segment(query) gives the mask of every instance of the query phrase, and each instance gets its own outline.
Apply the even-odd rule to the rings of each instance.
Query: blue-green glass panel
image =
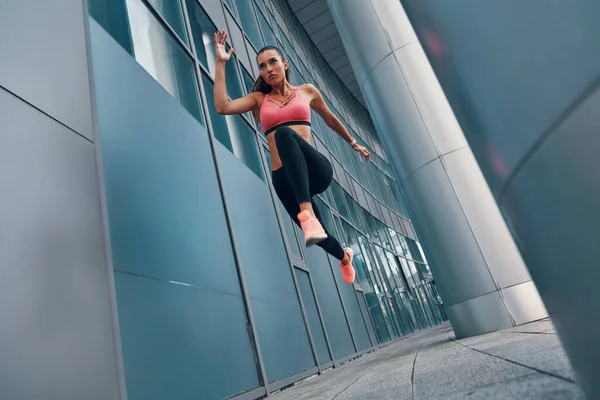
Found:
[[[331,361],[331,357],[328,349],[324,332],[324,329],[318,314],[317,305],[312,291],[308,273],[302,270],[296,268],[295,271],[306,314],[309,324],[314,344],[317,352],[317,355],[320,365]]]
[[[217,144],[218,159],[222,174],[224,190],[228,203],[230,217],[238,255],[255,318],[256,326],[264,360],[268,379],[272,382],[302,372],[315,366],[305,326],[299,306],[298,296],[293,280],[292,273],[268,185],[254,174],[238,159],[221,145]]]
[[[307,263],[309,267],[322,314],[323,314],[325,326],[335,359],[339,359],[355,352],[348,324],[345,317],[340,298],[338,294],[327,254],[320,248],[314,246],[306,249]]]
[[[210,117],[210,121],[212,126],[215,138],[230,151],[233,152],[233,147],[229,133],[227,121],[224,115],[217,113],[214,101],[214,83],[202,72],[202,78],[205,94],[206,92],[206,100],[208,104],[208,109]]]
[[[249,38],[253,46],[258,50],[264,46],[263,40],[261,36],[253,5],[251,0],[235,0],[237,7],[240,21],[244,31]]]
[[[115,278],[123,359],[125,370],[128,398],[132,400],[153,400],[176,399],[180,400],[211,399],[218,400],[244,392],[260,386],[255,359],[247,329],[245,310],[240,296],[179,285],[153,279],[116,272]]]
[[[220,192],[206,130],[150,76],[101,29],[93,30],[92,49],[99,134],[101,145],[113,261],[115,269],[237,294],[240,290]]]
[[[167,22],[170,26],[187,45],[188,40],[186,31],[180,1],[148,0],[148,1],[152,6]]]

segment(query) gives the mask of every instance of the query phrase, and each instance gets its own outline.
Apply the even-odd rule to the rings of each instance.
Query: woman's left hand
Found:
[[[364,147],[357,143],[352,146],[352,147],[355,151],[359,152],[365,159],[367,161],[371,160],[370,159],[370,152]]]

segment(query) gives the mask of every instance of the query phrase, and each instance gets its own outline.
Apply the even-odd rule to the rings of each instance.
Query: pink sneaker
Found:
[[[306,211],[301,211],[298,215],[298,219],[300,223],[305,236],[305,243],[307,247],[309,247],[320,242],[328,237],[323,228],[321,224],[316,217],[313,217],[310,212],[305,210]]]
[[[353,250],[350,248],[345,248],[343,252],[347,253],[350,259],[348,264],[346,265],[342,264],[342,262],[340,262],[340,266],[342,270],[342,276],[344,280],[347,284],[351,284],[354,282],[355,276],[355,270],[352,264],[353,258]]]

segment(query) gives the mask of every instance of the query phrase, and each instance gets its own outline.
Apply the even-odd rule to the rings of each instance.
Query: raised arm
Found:
[[[241,114],[253,110],[258,104],[258,93],[251,93],[241,98],[235,99],[230,101],[227,94],[225,72],[225,66],[235,49],[231,48],[228,53],[225,46],[228,35],[226,31],[219,30],[214,36],[215,49],[216,55],[216,66],[214,90],[214,100],[216,111],[220,114]]]
[[[347,142],[354,150],[358,152],[369,162],[370,154],[366,148],[358,144],[339,120],[331,111],[327,105],[319,91],[311,84],[307,84],[311,97],[310,105],[313,110],[319,114],[326,124]]]

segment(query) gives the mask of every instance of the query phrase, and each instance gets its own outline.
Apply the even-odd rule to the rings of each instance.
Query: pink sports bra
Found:
[[[311,116],[310,105],[302,95],[298,91],[298,87],[293,87],[293,92],[285,98],[279,106],[273,104],[268,102],[269,94],[265,95],[260,107],[260,121],[265,135],[272,133],[281,126],[298,125],[311,125]]]

